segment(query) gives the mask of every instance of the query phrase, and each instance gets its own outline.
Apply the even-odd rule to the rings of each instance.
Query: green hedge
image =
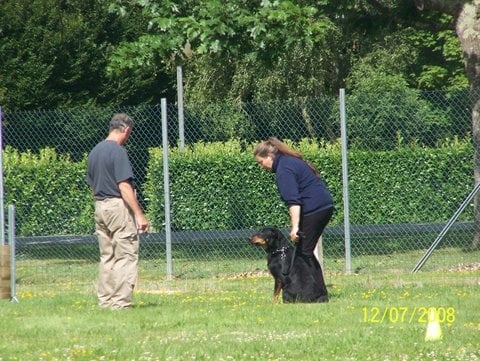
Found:
[[[15,207],[16,223],[16,232],[18,236],[34,236],[61,234],[91,234],[93,230],[93,205],[91,192],[86,183],[85,177],[86,161],[72,162],[68,157],[59,155],[52,149],[48,148],[41,150],[38,155],[30,152],[20,153],[12,148],[7,147],[4,152],[4,173],[5,207],[12,203]]]
[[[461,143],[434,149],[422,148],[404,148],[387,152],[354,152],[349,159],[350,187],[350,219],[353,224],[410,223],[444,222],[449,219],[472,189],[473,185],[473,173],[472,169],[473,151],[470,143]],[[473,219],[473,209],[467,210],[462,214],[461,220]]]
[[[406,147],[395,150],[382,152],[366,151],[350,151],[349,156],[349,176],[350,220],[352,224],[370,224],[443,222],[449,218],[472,188],[472,148],[469,141],[449,143],[438,148]],[[272,174],[261,169],[255,162],[252,155],[252,146],[243,146],[237,141],[225,143],[198,144],[182,152],[177,149],[169,150],[172,225],[174,230],[238,229],[269,224],[283,226],[289,226],[286,209],[278,196]],[[342,176],[341,154],[339,145],[318,144],[305,140],[294,146],[310,161],[317,166],[333,194],[337,209],[331,224],[341,224],[343,219]],[[150,218],[157,229],[163,228],[164,221],[162,149],[156,148],[150,151],[150,160],[145,193],[148,198]],[[462,214],[462,219],[472,219],[472,211]]]
[[[349,151],[349,166],[350,222],[356,224],[415,223],[442,222],[447,221],[473,187],[472,163],[473,151],[469,140],[447,144],[438,148],[405,147],[390,151]],[[173,230],[241,229],[269,225],[288,226],[288,214],[277,193],[273,174],[263,170],[255,163],[252,154],[253,145],[245,145],[236,140],[224,143],[198,143],[184,151],[174,148],[169,151],[171,217]],[[75,162],[49,148],[41,150],[39,154],[23,153],[7,147],[4,152],[5,205],[15,204],[17,236],[64,234],[90,234],[94,231],[92,197],[85,180],[86,160]],[[337,209],[331,224],[341,224],[343,220],[341,157],[339,145],[321,144],[305,140],[293,145],[302,152],[307,159],[316,165],[333,194]],[[155,230],[164,229],[163,169],[162,149],[154,148],[150,150],[146,181],[142,188],[148,215]],[[473,209],[468,209],[461,216],[462,220],[473,220]]]
[[[283,206],[279,201],[271,174],[260,171],[250,152],[241,151],[240,143],[235,142],[205,144],[199,143],[183,152],[177,149],[171,150],[169,156],[170,199],[172,214],[172,226],[174,230],[190,229],[197,230],[222,229],[237,229],[286,219]],[[150,160],[145,191],[149,205],[149,217],[157,229],[162,228],[164,222],[163,156],[160,148],[150,150]]]

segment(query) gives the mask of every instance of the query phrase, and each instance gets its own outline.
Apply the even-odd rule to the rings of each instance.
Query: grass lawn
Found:
[[[135,295],[135,308],[122,311],[99,310],[96,305],[94,280],[95,274],[72,281],[67,278],[50,284],[19,284],[17,289],[18,303],[0,300],[0,360],[267,360],[480,360],[480,271],[400,273],[395,271],[374,273],[368,272],[345,276],[342,272],[326,273],[331,301],[327,304],[270,304],[273,286],[272,278],[262,270],[230,276],[165,280],[145,274]],[[436,341],[424,341],[428,320],[427,309],[435,307],[443,338]]]

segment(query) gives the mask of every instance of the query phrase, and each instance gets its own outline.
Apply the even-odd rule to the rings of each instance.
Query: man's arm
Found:
[[[118,183],[118,184],[122,198],[125,201],[132,211],[134,213],[137,227],[138,230],[144,232],[148,230],[148,222],[137,200],[133,187],[129,181],[123,181]]]

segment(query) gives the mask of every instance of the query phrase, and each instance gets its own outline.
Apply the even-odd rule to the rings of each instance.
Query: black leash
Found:
[[[290,275],[291,270],[292,272],[293,266],[293,262],[295,262],[295,257],[297,253],[298,243],[298,241],[293,247],[292,261],[290,263],[290,268],[288,269],[288,273],[285,273],[282,275],[286,276]],[[305,233],[298,231],[297,234],[298,238],[300,238],[299,241],[304,237],[305,237]]]
[[[291,271],[293,268],[293,266],[295,259],[297,247],[295,244],[293,247],[294,248],[291,261],[290,266],[287,273],[284,273],[284,276],[286,276],[290,275]]]
[[[297,248],[297,244],[293,244],[295,245],[292,245],[293,249],[293,252],[291,261],[290,266],[287,272],[287,273],[283,272],[281,273],[285,276],[291,275],[290,274],[293,267],[296,255]],[[304,237],[304,233],[300,231],[296,233],[300,239]]]

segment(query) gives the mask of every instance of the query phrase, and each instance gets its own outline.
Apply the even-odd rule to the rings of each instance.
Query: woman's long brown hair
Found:
[[[261,142],[255,147],[253,152],[254,156],[265,157],[270,156],[274,159],[276,154],[278,153],[297,158],[301,159],[307,163],[307,164],[318,177],[319,175],[317,169],[312,165],[309,162],[305,161],[301,153],[291,148],[279,139],[275,137],[271,137],[266,140]]]

